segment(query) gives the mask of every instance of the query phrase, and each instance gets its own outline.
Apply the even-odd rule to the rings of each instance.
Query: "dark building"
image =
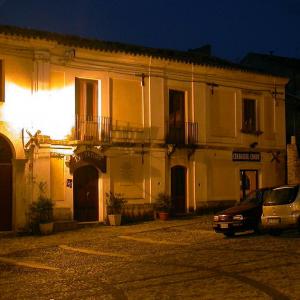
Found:
[[[256,69],[258,71],[267,72],[273,75],[283,76],[289,78],[289,82],[286,86],[286,96],[285,100],[286,116],[286,140],[288,145],[291,141],[291,136],[296,136],[296,142],[299,150],[300,144],[300,59],[277,56],[272,54],[267,54],[249,53],[242,59],[241,64],[248,67]]]

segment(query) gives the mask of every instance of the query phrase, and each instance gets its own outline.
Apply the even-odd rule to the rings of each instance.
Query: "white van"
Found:
[[[300,229],[300,185],[285,185],[273,189],[267,196],[264,202],[261,220],[262,226],[267,229],[272,233],[279,233],[281,229],[296,228]]]

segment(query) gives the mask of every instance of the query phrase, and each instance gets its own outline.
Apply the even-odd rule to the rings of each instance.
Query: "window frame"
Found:
[[[75,123],[76,131],[75,135],[77,140],[84,141],[92,141],[99,140],[100,128],[100,118],[98,109],[100,104],[99,103],[99,97],[98,93],[99,87],[99,81],[96,79],[91,79],[81,78],[75,77]]]
[[[77,117],[82,118],[86,121],[97,121],[99,116],[98,109],[99,102],[98,95],[98,80],[94,79],[78,78],[77,76],[75,79],[75,114]],[[88,97],[89,91],[87,87],[92,85],[93,86],[92,97],[92,103],[88,103]],[[90,112],[92,109],[92,115]]]
[[[258,134],[259,131],[258,126],[258,112],[257,99],[255,98],[247,97],[243,97],[242,100],[242,127],[241,131],[244,133],[251,134]],[[253,109],[249,111],[249,108],[248,109],[247,113],[246,110],[246,105],[250,107],[251,106],[246,104],[247,101],[249,102],[247,103],[254,103],[254,109],[252,108]],[[248,124],[248,121],[251,120],[251,116],[254,121],[254,124]],[[246,121],[246,115],[248,115]]]

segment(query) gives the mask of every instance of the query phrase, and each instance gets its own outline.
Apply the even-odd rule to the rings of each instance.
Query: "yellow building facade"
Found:
[[[254,188],[282,184],[285,179],[285,128],[284,89],[287,79],[247,70],[216,58],[193,53],[140,47],[90,40],[31,30],[2,26],[0,32],[0,224],[0,230],[17,230],[25,226],[28,207],[38,196],[38,186],[41,181],[46,183],[48,196],[55,202],[55,219],[68,219],[83,222],[106,220],[106,194],[110,191],[123,194],[128,201],[128,205],[148,207],[161,192],[171,195],[175,214],[193,212],[218,203],[238,201]]]

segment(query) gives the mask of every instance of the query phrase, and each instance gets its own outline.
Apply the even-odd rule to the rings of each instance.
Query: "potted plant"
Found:
[[[169,219],[170,213],[172,207],[172,203],[171,199],[169,195],[163,193],[159,193],[155,201],[154,206],[155,209],[158,215],[160,220],[165,220]]]
[[[106,193],[107,212],[108,216],[109,224],[112,225],[117,226],[121,225],[121,221],[122,211],[127,201],[124,198],[122,194],[118,193],[108,192],[110,193]]]
[[[30,220],[30,226],[33,233],[39,232],[44,235],[53,233],[53,210],[54,204],[52,200],[45,195],[45,183],[41,183],[39,184],[40,194],[37,200],[32,203],[29,208]]]

